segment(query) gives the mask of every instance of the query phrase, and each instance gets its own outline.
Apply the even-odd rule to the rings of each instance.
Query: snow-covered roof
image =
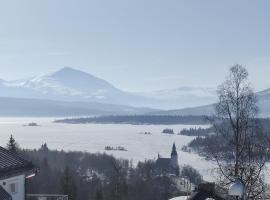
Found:
[[[176,197],[169,200],[187,200],[188,197],[186,196],[179,196],[181,197]]]

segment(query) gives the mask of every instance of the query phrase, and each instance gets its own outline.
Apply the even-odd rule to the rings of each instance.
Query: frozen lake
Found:
[[[161,134],[162,130],[166,128],[174,129],[175,133],[179,132],[184,128],[197,127],[193,125],[133,125],[111,124],[65,124],[53,123],[54,118],[0,118],[0,131],[1,129],[0,145],[5,147],[10,135],[13,134],[17,142],[24,148],[39,148],[45,141],[50,149],[87,151],[92,153],[99,152],[105,152],[108,154],[112,154],[118,158],[123,158],[133,160],[134,165],[139,161],[143,161],[146,159],[156,159],[158,154],[164,157],[169,157],[170,155],[173,142],[176,144],[178,152],[180,165],[189,164],[200,171],[206,180],[211,180],[210,169],[214,168],[214,165],[195,154],[182,152],[181,147],[191,141],[194,137],[183,136],[175,134],[171,135]],[[129,151],[104,151],[105,146],[124,146]],[[40,125],[35,127],[23,126],[31,122],[35,122]],[[151,132],[151,135],[140,134],[143,132]],[[199,126],[203,128],[208,126]]]

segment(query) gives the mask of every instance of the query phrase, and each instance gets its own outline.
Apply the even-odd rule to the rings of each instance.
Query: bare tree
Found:
[[[230,73],[227,79],[218,89],[219,100],[216,106],[216,114],[212,121],[216,135],[208,143],[209,151],[218,164],[218,171],[220,175],[220,183],[224,186],[229,186],[236,178],[240,178],[246,186],[246,194],[248,199],[256,199],[264,195],[265,189],[264,174],[265,164],[268,160],[269,148],[268,138],[261,128],[257,118],[258,110],[256,97],[248,81],[248,73],[246,69],[240,65],[236,65],[230,68]]]

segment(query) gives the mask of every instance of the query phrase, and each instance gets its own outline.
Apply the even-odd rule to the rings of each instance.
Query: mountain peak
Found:
[[[75,74],[78,73],[83,74],[87,74],[87,73],[77,69],[70,67],[64,67],[53,73],[54,74],[73,74],[71,73]]]
[[[64,67],[60,69],[59,70],[49,74],[47,74],[47,78],[48,76],[57,80],[64,80],[73,82],[76,81],[80,81],[78,82],[85,81],[91,81],[95,80],[95,81],[99,80],[102,81],[106,82],[105,81],[94,76],[89,73],[83,71],[75,68],[69,67]]]
[[[81,70],[70,67],[64,67],[57,71],[46,75],[39,78],[42,82],[42,86],[46,86],[47,88],[48,84],[54,91],[55,89],[59,90],[59,88],[68,88],[68,90],[77,91],[76,93],[81,94],[87,94],[87,96],[95,96],[97,92],[98,94],[102,93],[104,95],[103,93],[112,92],[121,92],[112,85],[106,81]]]

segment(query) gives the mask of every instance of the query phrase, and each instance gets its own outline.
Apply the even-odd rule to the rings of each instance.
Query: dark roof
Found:
[[[210,198],[210,195],[206,194],[208,193],[202,192],[195,192],[197,193],[193,193],[189,198],[189,200],[207,200],[205,199]]]
[[[12,198],[10,194],[6,191],[5,192],[5,188],[4,190],[0,185],[0,200],[12,200]]]
[[[169,169],[171,165],[170,166],[171,160],[170,158],[158,158],[156,162],[156,167],[163,169]]]
[[[6,149],[2,147],[0,147],[0,178],[4,177],[8,177],[12,175],[24,173],[35,169],[34,165],[30,162],[22,158],[21,156],[14,152]]]
[[[194,192],[189,198],[189,200],[204,200],[208,198],[211,198],[217,200],[225,200],[221,192],[220,194],[217,190],[218,187],[213,183],[209,183],[207,182],[205,183],[199,184],[198,189],[198,191]]]
[[[191,195],[188,199],[191,200],[207,200],[205,199],[211,198],[217,200],[226,200],[221,197],[215,194],[212,194],[205,191],[198,191],[200,192],[196,192]]]

